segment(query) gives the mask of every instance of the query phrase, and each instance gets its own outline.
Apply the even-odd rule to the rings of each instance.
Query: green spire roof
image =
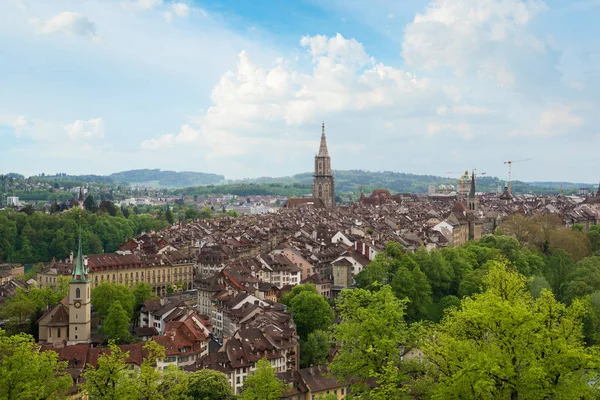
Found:
[[[87,276],[87,272],[86,268],[84,264],[82,250],[81,227],[81,223],[80,221],[79,228],[78,251],[75,268],[73,270],[73,277],[72,282],[88,282]]]

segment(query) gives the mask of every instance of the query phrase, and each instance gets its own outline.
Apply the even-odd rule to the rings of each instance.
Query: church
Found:
[[[38,320],[39,330],[39,341],[43,343],[51,344],[56,347],[84,343],[91,343],[91,283],[88,277],[87,267],[84,262],[82,253],[81,230],[80,228],[77,261],[72,273],[72,278],[69,284],[69,295],[59,302],[59,304],[50,310]]]
[[[289,198],[284,208],[316,207],[317,208],[331,208],[335,207],[334,179],[331,168],[331,162],[328,151],[325,133],[325,125],[323,123],[319,150],[314,160],[313,190],[313,194],[311,198]]]

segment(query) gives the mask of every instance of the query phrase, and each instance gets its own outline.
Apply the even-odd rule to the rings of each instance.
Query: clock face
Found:
[[[76,301],[75,300],[74,305],[76,308],[80,308],[81,307],[81,303],[80,301]]]

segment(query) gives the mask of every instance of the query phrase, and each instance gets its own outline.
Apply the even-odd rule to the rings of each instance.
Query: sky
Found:
[[[506,160],[531,160],[513,164],[513,179],[528,181],[567,181],[597,183],[600,179],[600,127],[597,123],[600,99],[600,0],[252,0],[1,0],[0,5],[0,173],[17,172],[29,175],[42,173],[105,174],[131,169],[150,168],[218,173],[229,179],[291,175],[312,170],[322,127],[324,121],[332,168],[403,172],[457,177],[467,169],[506,179]]]

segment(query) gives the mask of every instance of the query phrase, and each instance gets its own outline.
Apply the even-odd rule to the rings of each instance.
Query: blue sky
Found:
[[[7,0],[0,2],[0,174],[13,171],[28,174],[63,172],[105,174],[127,169],[150,168],[212,172],[231,178],[287,175],[310,171],[318,145],[321,121],[325,121],[332,165],[336,169],[386,170],[447,176],[471,169],[506,178],[505,160],[531,158],[528,163],[514,164],[514,179],[594,182],[600,181],[600,129],[596,121],[600,103],[600,0],[435,0],[371,1],[336,0],[210,1],[192,0]]]

